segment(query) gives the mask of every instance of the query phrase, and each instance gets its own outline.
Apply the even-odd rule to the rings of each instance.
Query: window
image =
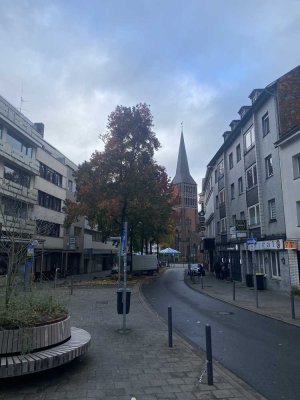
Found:
[[[257,225],[260,223],[259,208],[259,204],[257,204],[253,206],[249,208],[248,207],[249,223],[250,226]]]
[[[217,230],[217,234],[220,234],[220,221],[217,221],[217,225],[216,230]]]
[[[18,168],[12,165],[8,164],[4,164],[4,178],[22,186],[24,186],[28,188],[30,187],[30,175],[29,175]]]
[[[92,234],[92,241],[94,241],[98,242],[102,241],[102,237],[101,232],[97,231],[93,231]]]
[[[227,229],[226,228],[226,218],[222,218],[220,221],[220,230],[221,228],[220,233],[223,234],[221,233],[226,233]]]
[[[234,184],[233,182],[230,187],[231,197],[231,199],[234,199],[235,195],[235,191]]]
[[[265,164],[266,174],[266,178],[268,178],[272,176],[273,174],[273,168],[272,159],[272,155],[269,155],[269,156],[265,158]]]
[[[267,258],[264,251],[258,251],[257,254],[257,268],[258,266],[257,272],[260,273],[264,274],[266,273],[266,269],[265,266]]]
[[[279,259],[279,255],[277,251],[270,251],[269,254],[270,266],[272,277],[273,277],[277,278],[281,276],[280,266]]]
[[[82,231],[81,227],[74,227],[74,236],[80,236],[81,234],[81,229]]]
[[[60,212],[61,210],[61,199],[55,197],[41,191],[38,191],[38,204],[43,207],[56,211]]]
[[[219,208],[219,197],[220,196],[216,195],[216,208]]]
[[[36,226],[37,234],[44,236],[57,237],[59,237],[60,231],[60,225],[58,224],[47,221],[41,220],[37,220],[36,222]]]
[[[218,174],[218,179],[222,178],[224,174],[224,162],[223,160],[218,164],[217,168]]]
[[[27,144],[23,141],[15,136],[12,132],[8,132],[7,135],[7,141],[11,147],[12,149],[29,157],[32,158],[33,152],[33,151],[32,147]]]
[[[269,124],[269,117],[267,112],[262,118],[262,128],[263,136],[266,136],[269,132],[270,131]]]
[[[238,180],[238,192],[240,196],[243,192],[243,180],[241,176]]]
[[[3,137],[3,127],[4,126],[0,125],[0,139],[4,138]]]
[[[4,215],[10,216],[14,218],[23,219],[27,219],[28,217],[29,205],[17,199],[7,198],[9,197],[3,197],[2,200],[2,205],[4,206],[3,211]]]
[[[268,201],[269,211],[269,217],[270,221],[276,221],[277,217],[276,212],[276,206],[275,199],[272,199]]]
[[[245,152],[246,152],[252,148],[255,144],[255,138],[253,125],[244,135],[244,144]]]
[[[239,143],[236,147],[236,154],[237,164],[241,159],[241,147]]]
[[[218,180],[218,172],[216,168],[215,173],[215,184]]]
[[[253,166],[249,168],[246,172],[246,176],[247,188],[248,190],[257,185],[257,175],[256,164],[253,165]]]
[[[240,218],[241,220],[245,220],[245,213],[246,212],[242,211],[240,213]]]
[[[220,205],[225,204],[225,191],[223,188],[219,193],[219,203]]]
[[[229,168],[232,169],[233,167],[233,155],[232,151],[229,155]]]
[[[42,163],[40,163],[40,167],[39,172],[40,172],[40,176],[50,182],[60,187],[62,187],[62,175],[58,173],[44,164]]]
[[[296,204],[297,221],[297,225],[300,226],[300,201],[297,201]]]
[[[232,215],[232,226],[234,226],[235,228],[236,224],[236,215]]]
[[[68,180],[68,189],[71,193],[73,190],[73,184],[72,180]]]
[[[293,169],[294,180],[295,179],[300,178],[300,153],[292,157]]]

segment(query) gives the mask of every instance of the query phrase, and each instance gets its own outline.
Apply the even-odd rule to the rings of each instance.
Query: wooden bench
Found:
[[[86,330],[73,327],[71,329],[71,335],[70,339],[63,343],[52,347],[45,350],[37,351],[22,355],[9,355],[1,356],[0,361],[0,378],[4,378],[18,376],[38,372],[56,367],[66,363],[85,353],[89,346],[91,338],[90,334]]]

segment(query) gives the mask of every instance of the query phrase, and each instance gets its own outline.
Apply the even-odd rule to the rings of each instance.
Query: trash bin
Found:
[[[123,294],[124,288],[121,288],[117,290],[117,310],[118,314],[123,314]],[[131,291],[130,289],[126,288],[126,314],[128,314],[130,309],[130,305]]]
[[[253,274],[246,274],[246,286],[249,287],[254,287]]]
[[[266,278],[264,274],[258,274],[257,272],[256,277],[257,290],[265,290],[266,288]]]

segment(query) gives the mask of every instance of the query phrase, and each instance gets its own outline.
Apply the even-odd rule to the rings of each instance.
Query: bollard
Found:
[[[73,295],[73,275],[71,275],[71,281],[70,290],[70,294]]]
[[[57,268],[56,268],[55,272],[54,283],[54,288],[56,288],[57,280],[58,269],[59,270],[61,269]]]
[[[204,288],[203,281],[203,275],[201,275],[201,288],[203,289]]]
[[[295,307],[294,294],[292,290],[290,294],[291,306],[291,313],[292,319],[295,319]]]
[[[236,297],[236,292],[235,281],[233,281],[233,301],[235,301]]]
[[[170,305],[168,308],[168,335],[169,347],[173,347],[172,334],[172,308]]]
[[[254,275],[254,284],[255,290],[256,304],[256,308],[259,308],[258,293],[257,282],[257,278],[255,273]]]
[[[206,356],[207,362],[206,360],[207,371],[207,375],[208,385],[213,385],[213,374],[212,355],[212,348],[211,333],[211,329],[210,325],[207,324],[206,327]]]

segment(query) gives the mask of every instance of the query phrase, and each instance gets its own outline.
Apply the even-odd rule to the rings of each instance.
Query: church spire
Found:
[[[190,174],[185,145],[183,134],[183,121],[181,124],[181,134],[179,150],[177,163],[176,174],[172,182],[172,184],[186,183],[189,184],[196,184],[196,183]]]

